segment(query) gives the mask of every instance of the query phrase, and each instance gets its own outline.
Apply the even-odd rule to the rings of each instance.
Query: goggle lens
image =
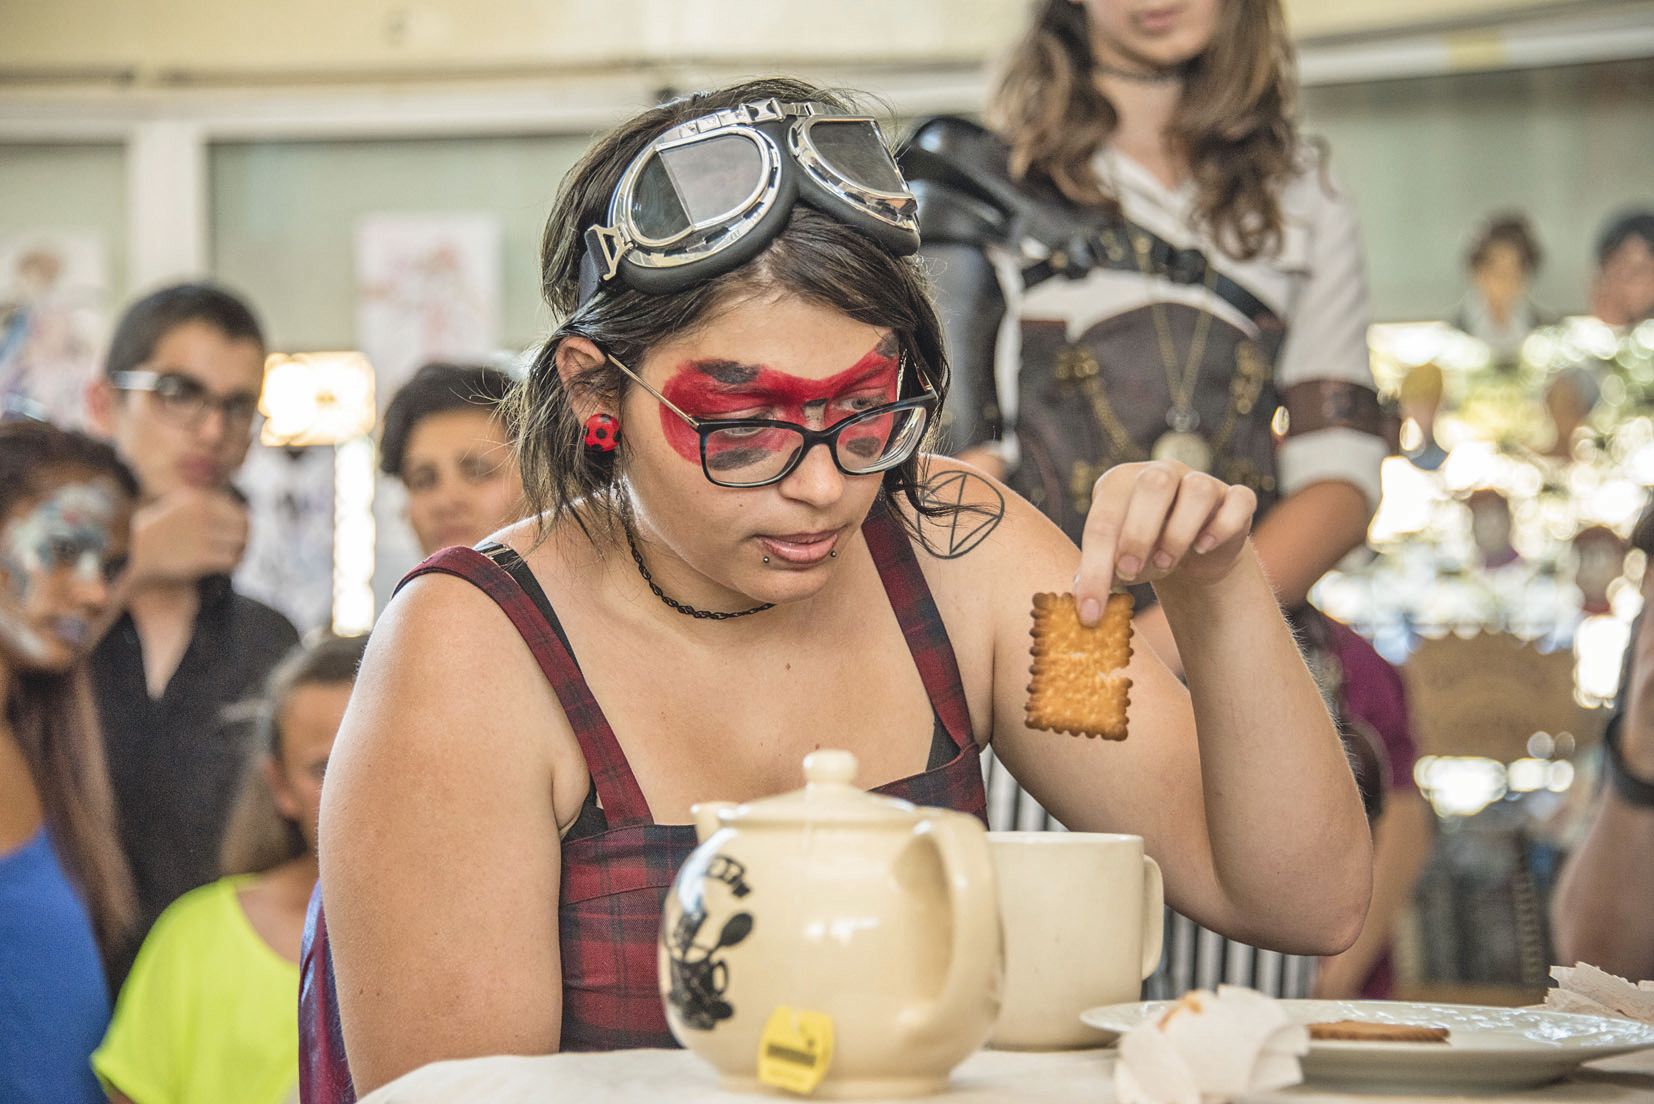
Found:
[[[707,137],[657,152],[645,165],[633,189],[632,212],[636,228],[648,238],[659,241],[672,240],[693,228],[725,221],[742,213],[766,176],[763,155],[751,139],[733,134]]]
[[[690,222],[661,157],[655,156],[645,164],[638,177],[632,193],[630,214],[633,223],[639,233],[653,240],[672,240],[687,230]]]
[[[875,124],[864,120],[836,120],[830,117],[818,117],[810,122],[808,135],[818,154],[841,178],[868,189],[889,193],[905,192],[907,187]]]

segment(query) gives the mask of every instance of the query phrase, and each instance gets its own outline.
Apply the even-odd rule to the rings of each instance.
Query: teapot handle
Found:
[[[952,937],[947,972],[936,1001],[907,1010],[903,1024],[915,1035],[928,1036],[953,1029],[958,1010],[980,1000],[985,987],[991,989],[997,1006],[1001,985],[997,982],[1003,971],[1003,946],[994,873],[984,825],[968,814],[940,811],[920,822],[914,835],[931,843],[938,850],[947,889],[952,922]],[[991,987],[984,986],[985,975],[996,980]]]
[[[1165,925],[1162,871],[1157,862],[1146,854],[1143,856],[1144,872],[1144,891],[1142,925],[1143,935],[1141,973],[1143,979],[1150,977],[1158,966],[1161,955]]]

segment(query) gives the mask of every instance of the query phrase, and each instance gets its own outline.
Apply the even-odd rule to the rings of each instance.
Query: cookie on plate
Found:
[[[1355,1020],[1309,1024],[1309,1033],[1312,1040],[1329,1041],[1405,1042],[1410,1043],[1446,1043],[1450,1033],[1447,1027],[1420,1025],[1407,1025]]]

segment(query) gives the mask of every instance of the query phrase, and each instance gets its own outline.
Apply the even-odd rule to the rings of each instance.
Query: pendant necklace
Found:
[[[1208,309],[1200,308],[1186,363],[1180,377],[1177,370],[1176,353],[1167,318],[1149,266],[1150,244],[1145,235],[1133,231],[1130,235],[1139,267],[1153,296],[1149,305],[1157,333],[1161,361],[1166,374],[1171,405],[1165,416],[1168,429],[1156,439],[1150,451],[1151,459],[1177,461],[1194,470],[1210,473],[1214,457],[1210,443],[1198,432],[1200,417],[1193,404],[1195,388],[1199,378],[1212,314]],[[1211,294],[1216,274],[1215,265],[1205,264],[1204,290]]]

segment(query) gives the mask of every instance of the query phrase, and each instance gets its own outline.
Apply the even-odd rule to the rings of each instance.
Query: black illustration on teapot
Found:
[[[729,983],[729,965],[719,952],[742,942],[752,932],[753,920],[750,912],[736,912],[725,921],[711,945],[696,942],[707,920],[703,897],[698,893],[683,902],[684,907],[670,932],[662,932],[669,958],[671,982],[667,998],[686,1027],[707,1031],[734,1015],[734,1008],[725,998]],[[744,878],[745,869],[740,862],[717,855],[707,869],[707,877],[726,883],[736,897],[744,897],[751,891]]]

